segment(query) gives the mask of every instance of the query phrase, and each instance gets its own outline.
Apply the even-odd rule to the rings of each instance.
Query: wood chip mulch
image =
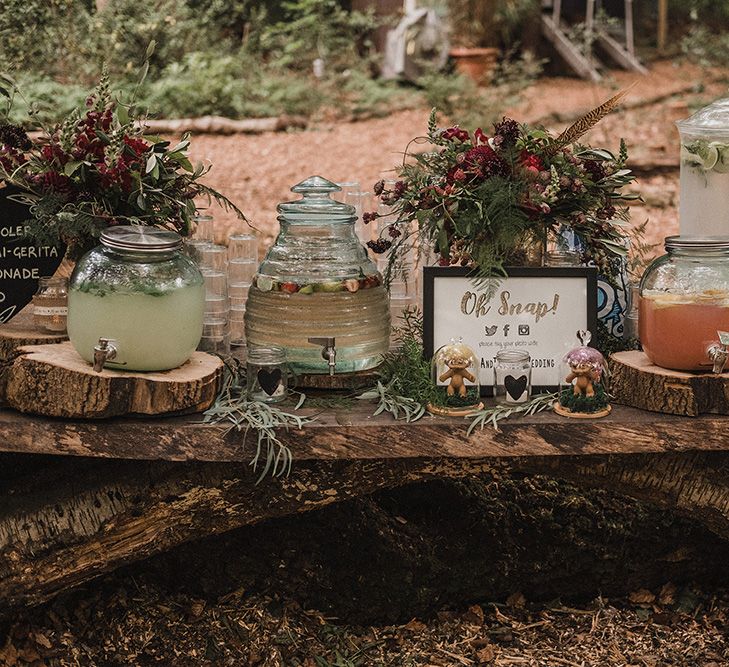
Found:
[[[212,603],[182,595],[166,596],[153,586],[130,579],[123,584],[95,586],[93,593],[77,593],[17,620],[0,637],[0,666],[9,667],[135,665],[297,667],[423,666],[428,667],[488,666],[609,667],[721,667],[729,665],[729,591],[706,593],[667,584],[659,591],[638,590],[626,600],[615,601],[599,598],[587,605],[531,604],[520,594],[512,595],[505,604],[474,605],[458,611],[444,611],[427,620],[414,619],[401,626],[354,627],[292,603],[261,595],[248,595],[240,589]]]

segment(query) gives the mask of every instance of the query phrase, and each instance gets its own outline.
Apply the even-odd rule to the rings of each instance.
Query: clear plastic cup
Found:
[[[233,234],[228,237],[228,261],[239,259],[246,259],[254,262],[258,262],[258,238],[253,234]]]
[[[227,264],[227,256],[228,252],[226,246],[211,244],[205,246],[201,246],[199,251],[200,257],[200,266],[204,269],[210,269],[214,271],[225,271]]]

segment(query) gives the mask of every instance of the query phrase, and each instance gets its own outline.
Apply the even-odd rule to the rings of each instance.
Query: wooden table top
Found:
[[[596,420],[573,420],[546,411],[535,416],[510,418],[501,422],[499,432],[489,426],[465,435],[471,419],[426,417],[414,423],[395,421],[388,415],[372,416],[374,403],[358,402],[354,408],[328,409],[318,413],[317,420],[301,429],[280,433],[281,440],[291,448],[295,460],[346,460],[432,458],[489,458],[535,456],[632,454],[690,450],[729,451],[729,416],[707,415],[695,418],[674,416],[616,406],[610,416]],[[200,415],[162,418],[119,418],[95,421],[75,421],[23,415],[8,409],[0,409],[0,452],[147,460],[229,462],[247,462],[251,460],[256,434],[252,431],[245,442],[243,433],[228,430],[225,426],[202,424]],[[311,409],[300,411],[306,415],[317,411]]]

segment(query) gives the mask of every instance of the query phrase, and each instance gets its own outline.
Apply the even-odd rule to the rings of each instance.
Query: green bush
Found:
[[[84,39],[88,32],[88,4],[83,0],[2,0],[0,14],[0,68],[5,70],[35,72],[53,76],[82,67],[87,55],[83,47]]]

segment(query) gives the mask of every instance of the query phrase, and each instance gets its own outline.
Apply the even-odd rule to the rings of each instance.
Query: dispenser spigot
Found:
[[[117,354],[117,346],[115,340],[102,337],[94,348],[94,352],[93,359],[94,359],[93,368],[96,373],[101,372],[106,362],[114,359]]]
[[[707,351],[708,358],[713,362],[713,373],[719,374],[723,373],[728,360],[729,360],[729,332],[718,331],[719,343],[715,343],[710,346]]]
[[[322,358],[328,362],[329,370],[329,375],[332,376],[335,374],[336,362],[336,354],[335,337],[313,337],[308,339],[309,343],[322,346],[322,353],[321,351]]]

